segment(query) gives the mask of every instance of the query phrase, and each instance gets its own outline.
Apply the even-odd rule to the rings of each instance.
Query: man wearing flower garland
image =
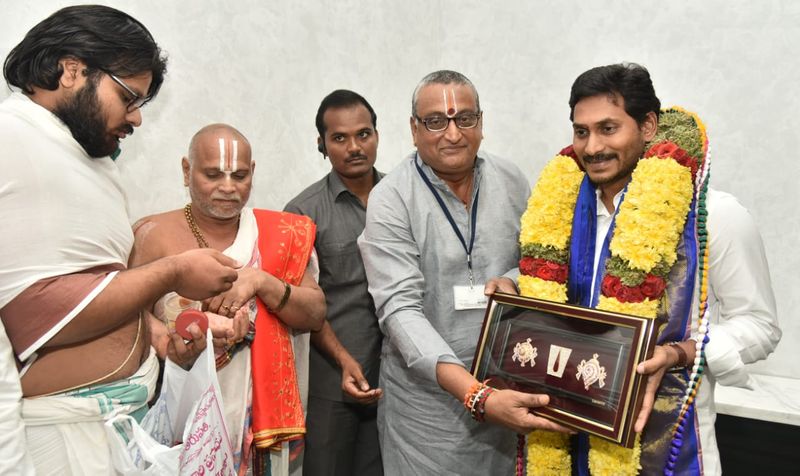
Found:
[[[384,339],[380,375],[384,396],[379,402],[378,425],[385,473],[395,475],[444,474],[510,474],[514,470],[515,436],[508,428],[524,434],[534,428],[561,429],[558,425],[529,413],[529,408],[548,404],[548,397],[505,390],[496,391],[476,381],[467,370],[474,355],[486,304],[483,288],[485,280],[513,268],[519,256],[516,247],[519,220],[529,188],[519,170],[511,164],[478,150],[482,139],[482,115],[476,89],[466,77],[454,71],[437,71],[423,78],[413,94],[410,126],[417,150],[375,186],[369,198],[365,229],[358,241]],[[506,427],[476,423],[473,419],[493,422]]]
[[[525,295],[653,318],[661,315],[667,320],[652,358],[639,365],[637,372],[648,376],[643,405],[633,428],[641,434],[641,454],[582,434],[556,444],[535,432],[529,436],[529,474],[570,473],[570,468],[538,456],[546,448],[570,449],[577,474],[602,474],[611,466],[622,474],[636,474],[640,463],[643,474],[717,474],[721,472],[714,433],[713,382],[747,387],[749,379],[743,365],[767,357],[780,338],[768,268],[759,232],[748,213],[731,195],[707,189],[708,171],[707,140],[700,118],[675,107],[662,113],[647,69],[630,63],[593,68],[578,77],[572,87],[570,103],[574,135],[573,146],[564,150],[543,171],[522,221],[523,258],[520,264],[520,291]],[[491,281],[487,288],[513,291],[513,284],[505,278]],[[558,216],[541,211],[540,203],[547,203],[560,211]],[[548,190],[550,182],[564,185],[557,191]],[[705,365],[708,377],[697,383]],[[561,268],[559,273],[544,273],[544,269]]]

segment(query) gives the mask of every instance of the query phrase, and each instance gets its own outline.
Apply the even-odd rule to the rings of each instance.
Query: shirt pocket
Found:
[[[320,263],[320,285],[325,286],[346,286],[366,282],[366,277],[356,238],[350,241],[318,243],[316,247]]]

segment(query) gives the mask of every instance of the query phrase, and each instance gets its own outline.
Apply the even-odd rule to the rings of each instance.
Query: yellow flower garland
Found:
[[[570,156],[558,155],[545,166],[533,190],[528,202],[528,207],[521,219],[520,243],[523,248],[527,245],[549,246],[563,252],[568,248],[572,225],[572,217],[584,174]],[[554,476],[571,473],[571,456],[565,449],[568,445],[569,436],[558,433],[543,431],[534,431],[528,435],[528,454],[527,473],[531,475]],[[566,285],[532,276],[520,275],[518,283],[521,294],[562,303],[567,302],[567,289]]]
[[[630,268],[648,273],[660,264],[670,268],[676,260],[676,250],[691,203],[694,189],[690,169],[672,160],[649,157],[639,161],[617,215],[614,235],[610,244],[611,255],[621,259]],[[568,253],[575,204],[584,175],[572,157],[558,155],[544,168],[528,202],[528,207],[521,220],[520,242],[525,256],[525,249],[553,251],[557,253]],[[528,475],[545,476],[569,475],[571,471],[568,436],[544,431],[534,431],[528,435]],[[594,474],[626,476],[639,474],[641,449],[638,436],[634,448],[629,449],[594,436],[590,436],[589,466]],[[557,302],[567,302],[567,285],[533,276],[521,275],[518,282],[521,294]],[[661,299],[645,299],[641,302],[623,302],[614,297],[601,296],[598,305],[600,309],[651,318],[656,318]]]
[[[600,438],[590,437],[589,464],[590,473],[595,475],[610,476],[620,476],[633,475],[637,474],[641,467],[639,463],[641,454],[641,447],[638,434],[636,436],[634,447],[630,449],[624,447]]]
[[[650,318],[655,318],[656,316],[660,300],[652,300],[645,298],[644,302],[634,303],[625,303],[613,298],[604,296],[600,296],[597,308],[608,311]]]
[[[518,281],[518,286],[521,294],[525,296],[529,296],[554,302],[565,303],[567,300],[567,290],[566,286],[557,282],[544,280],[537,277],[520,275]]]
[[[692,178],[690,170],[674,161],[652,157],[640,160],[635,170],[616,219],[616,228],[610,247],[611,253],[626,260],[632,267],[649,273],[656,265],[663,261],[670,267],[674,264],[676,257],[676,246],[690,208],[693,192]]]
[[[579,188],[584,175],[572,158],[564,155],[558,155],[545,166],[536,184],[528,201],[528,207],[521,219],[520,244],[533,243],[558,249],[565,249],[570,239],[572,222],[563,218],[573,214]]]

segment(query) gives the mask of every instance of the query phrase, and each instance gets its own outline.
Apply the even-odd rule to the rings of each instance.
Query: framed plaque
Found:
[[[633,425],[641,406],[646,379],[635,372],[638,364],[652,356],[660,321],[656,320],[507,294],[498,293],[490,297],[471,373],[480,381],[490,379],[490,385],[530,393],[542,393],[550,396],[549,406],[533,409],[534,413],[570,427],[602,437],[631,448],[634,440]]]

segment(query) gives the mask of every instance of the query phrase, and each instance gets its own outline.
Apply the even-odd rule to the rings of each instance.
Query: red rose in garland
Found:
[[[537,258],[524,257],[520,260],[519,267],[521,274],[529,276],[535,276],[536,262],[539,261],[545,261]]]
[[[577,159],[577,156],[572,145],[569,145],[561,150],[558,155],[561,155],[573,158],[573,159]]]
[[[692,157],[684,150],[676,145],[675,143],[665,140],[654,145],[646,152],[645,157],[651,157],[656,156],[660,158],[672,158],[678,163],[691,170],[692,178],[694,182],[698,168],[697,160]]]
[[[617,298],[620,302],[642,302],[647,297],[640,286],[633,287],[629,287],[623,284],[619,277],[607,274],[603,279],[601,286],[601,290],[604,296]]]
[[[557,282],[561,284],[565,283],[567,278],[567,266],[548,261],[545,261],[544,265],[539,267],[536,271],[536,276],[542,279]]]
[[[660,277],[648,274],[642,284],[639,286],[643,295],[650,299],[656,299],[660,298],[664,291],[666,286],[665,281]]]
[[[661,158],[671,157],[676,150],[680,149],[675,143],[668,141],[664,140],[654,145],[649,149],[645,155],[647,157],[657,156]]]
[[[578,166],[580,170],[586,172],[576,154],[572,145],[569,145],[561,150],[558,155],[566,156],[572,158]]]
[[[620,301],[625,302],[644,302],[645,297],[639,287],[630,287],[622,285],[617,297]]]
[[[620,288],[623,286],[621,282],[620,278],[608,274],[604,276],[601,287],[602,294],[608,297],[617,297],[619,293]]]
[[[544,280],[557,282],[561,284],[566,282],[568,272],[566,264],[560,264],[539,258],[524,257],[520,261],[520,272],[524,275],[537,277]]]

